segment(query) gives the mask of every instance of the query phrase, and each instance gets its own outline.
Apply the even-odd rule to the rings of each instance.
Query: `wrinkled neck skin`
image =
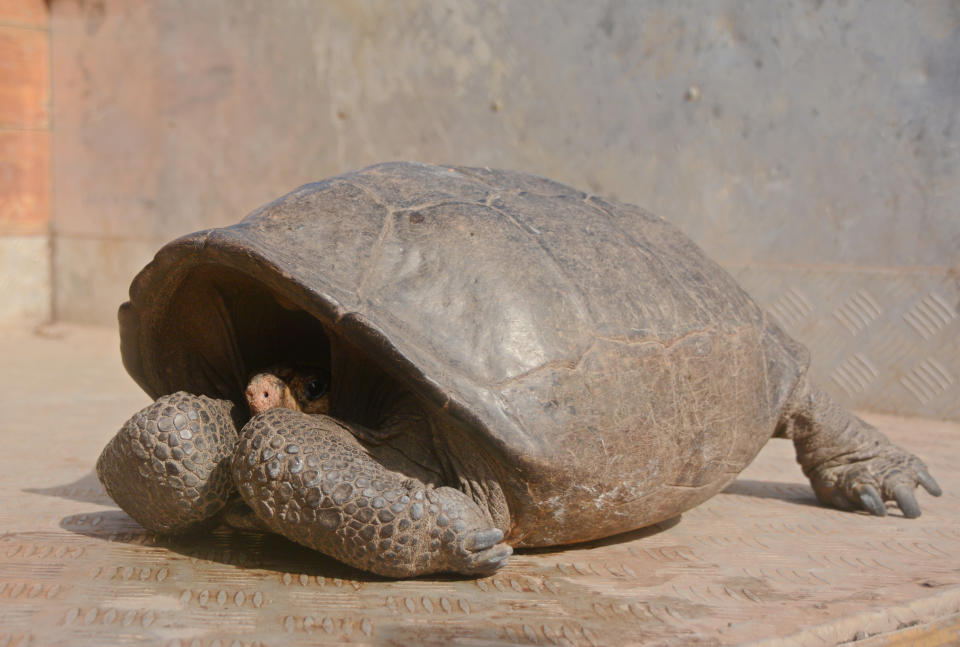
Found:
[[[491,523],[508,535],[510,527],[508,505],[502,489],[496,462],[469,431],[452,422],[439,410],[431,410],[415,395],[366,361],[359,352],[339,340],[331,350],[331,396],[330,415],[347,425],[357,440],[371,456],[386,468],[435,487],[447,486],[461,490],[476,502]]]

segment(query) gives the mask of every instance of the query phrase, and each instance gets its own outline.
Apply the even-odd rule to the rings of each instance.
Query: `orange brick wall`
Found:
[[[49,316],[50,269],[49,250],[51,199],[51,124],[50,37],[48,8],[45,0],[0,0],[0,286],[6,297],[4,308],[0,308],[0,321],[44,319]]]
[[[0,235],[19,234],[47,234],[50,211],[50,137],[49,20],[44,0],[0,0]]]

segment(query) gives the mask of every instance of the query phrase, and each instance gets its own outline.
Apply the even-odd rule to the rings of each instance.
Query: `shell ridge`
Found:
[[[497,187],[486,179],[472,172],[473,168],[469,167],[464,167],[448,167],[459,174],[469,178],[476,182],[491,188],[496,189]],[[490,171],[494,170],[490,167],[481,167],[485,170]]]
[[[608,212],[606,205],[610,203],[599,195],[586,193],[583,196],[583,202],[584,202],[593,207]],[[642,207],[635,205],[629,205],[641,211],[646,217],[659,222],[666,222],[666,219],[658,215],[653,213]]]
[[[640,338],[633,338],[626,336],[615,336],[605,335],[599,336],[595,339],[629,346],[651,343],[660,346],[664,349],[669,349],[673,346],[684,341],[689,338],[694,336],[716,332],[715,326],[707,326],[703,328],[687,332],[679,336],[666,340],[657,337],[647,336]]]
[[[594,337],[591,342],[576,358],[570,359],[554,360],[543,364],[534,368],[515,375],[501,381],[492,383],[484,386],[492,390],[503,388],[537,374],[543,371],[557,369],[561,370],[574,371],[578,369],[587,355],[596,348],[597,342],[600,338]]]
[[[374,190],[362,183],[352,182],[346,179],[343,179],[338,182],[330,182],[331,186],[336,184],[348,186],[356,189],[368,195],[374,202],[388,210],[392,209],[385,199]],[[348,178],[360,173],[347,175]]]
[[[291,199],[295,199],[306,193],[321,191],[326,188],[335,184],[340,178],[333,178],[324,180],[302,184],[286,194],[268,202],[256,208],[245,216],[241,221],[225,227],[217,228],[206,230],[208,232],[212,232],[218,229],[230,229],[248,224],[260,216],[279,205]]]
[[[631,253],[640,258],[642,262],[647,263],[652,261],[674,284],[680,288],[678,292],[685,293],[684,284],[674,273],[668,264],[662,262],[655,254],[643,253],[639,250],[647,252],[646,248],[628,231],[621,226],[606,207],[588,199],[584,201],[593,208],[604,214],[611,226],[633,244],[629,248]],[[703,308],[702,304],[696,299],[696,308],[707,315],[708,320],[714,323],[714,318],[710,312]],[[676,315],[677,307],[671,290],[665,292],[669,296],[673,306],[674,318]]]
[[[384,219],[378,237],[370,251],[365,268],[359,282],[356,292],[358,302],[367,302],[364,293],[369,281],[374,273],[386,242],[393,232],[393,220],[394,210],[387,205],[383,205],[385,209]]]
[[[557,273],[570,288],[575,296],[572,300],[578,311],[578,316],[589,324],[592,329],[596,329],[597,324],[588,306],[580,285],[572,280],[561,264],[535,233],[526,227],[510,213],[493,205],[485,205],[490,209],[504,217],[518,229],[542,251],[548,261],[554,268]]]
[[[399,209],[394,212],[411,212],[446,206],[460,206],[475,207],[479,205],[483,205],[490,206],[485,202],[475,202],[449,199],[444,200],[420,203]]]
[[[449,167],[450,169],[479,183],[503,193],[503,187],[499,186],[477,174],[473,171],[480,169],[490,172],[497,170],[490,167],[459,167]],[[528,188],[519,188],[511,189],[507,192],[514,193],[521,193],[525,192],[542,197],[569,197],[574,198],[578,197],[583,198],[587,194],[572,187],[565,187],[572,191],[561,191],[550,193],[546,193]],[[519,172],[515,174],[547,182],[551,184],[555,184],[559,187],[563,186],[547,177],[529,173]]]

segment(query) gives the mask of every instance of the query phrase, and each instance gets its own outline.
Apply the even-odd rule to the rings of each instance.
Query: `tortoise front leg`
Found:
[[[325,415],[309,415],[276,407],[254,417],[243,429],[233,462],[235,479],[242,496],[266,526],[294,541],[324,553],[357,568],[392,577],[406,577],[441,572],[454,572],[471,575],[487,574],[502,566],[513,550],[501,542],[504,533],[493,526],[476,503],[459,490],[447,487],[434,488],[383,467],[369,456],[344,424]]]
[[[913,492],[918,484],[935,496],[941,496],[940,488],[919,458],[890,442],[882,433],[835,402],[827,393],[813,386],[804,378],[796,389],[791,406],[783,417],[777,435],[791,438],[795,444],[798,459],[820,502],[845,510],[864,509],[875,515],[886,515],[885,501],[895,501],[905,516],[912,519],[922,514]]]
[[[234,406],[232,402],[179,392],[162,397],[130,418],[103,450],[96,464],[97,474],[107,493],[120,507],[145,528],[160,533],[186,532],[211,521],[226,505],[234,488],[229,465],[237,440],[237,431],[232,416]]]

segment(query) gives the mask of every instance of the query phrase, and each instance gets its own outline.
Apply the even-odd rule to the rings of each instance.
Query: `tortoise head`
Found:
[[[254,375],[250,380],[245,391],[245,396],[252,416],[274,408],[280,407],[311,414],[328,414],[330,409],[329,390],[329,371],[320,366],[300,365],[279,365]]]

